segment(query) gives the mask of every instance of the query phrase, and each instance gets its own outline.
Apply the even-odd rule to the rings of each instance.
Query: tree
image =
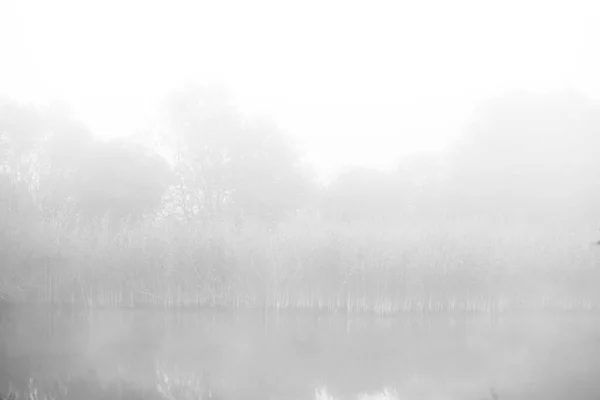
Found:
[[[405,214],[416,214],[421,218],[438,218],[445,212],[444,196],[448,183],[448,173],[446,163],[442,154],[436,153],[417,153],[406,156],[401,159],[393,173],[403,197],[402,207]]]
[[[227,92],[222,89],[213,87],[188,86],[183,90],[175,92],[167,99],[165,141],[171,147],[176,163],[176,171],[180,181],[179,190],[179,205],[189,219],[196,214],[208,218],[230,217],[241,214],[271,221],[278,219],[287,212],[301,206],[310,191],[311,182],[301,164],[299,155],[288,137],[271,123],[260,119],[245,120],[233,106]]]
[[[38,196],[41,207],[46,213],[61,212],[67,212],[71,213],[76,211],[72,207],[77,188],[76,175],[85,160],[86,154],[94,144],[94,135],[86,125],[72,116],[67,107],[59,104],[49,106],[44,113],[46,134],[40,144],[38,155],[39,177]]]
[[[35,152],[36,148],[44,133],[44,120],[38,108],[31,105],[20,104],[12,101],[3,101],[0,105],[0,161],[4,169],[11,172],[14,175],[15,179],[26,180],[30,178],[30,157]]]
[[[219,88],[190,85],[181,90],[171,93],[165,103],[166,127],[164,138],[174,154],[177,174],[180,180],[180,205],[188,217],[199,213],[209,217],[215,217],[222,213],[229,195],[228,150],[231,144],[239,135],[241,128],[239,118],[235,109],[231,106],[228,93]]]
[[[19,181],[28,186],[29,194],[39,210],[44,212],[59,208],[68,201],[69,189],[73,184],[69,181],[77,167],[81,156],[92,141],[92,134],[86,126],[72,117],[65,106],[54,104],[45,107],[19,104],[15,102],[5,101],[0,106],[0,151],[2,155],[0,162],[2,169],[14,180]]]
[[[314,183],[305,165],[301,162],[298,150],[295,149],[291,139],[278,129],[274,124],[262,119],[255,119],[246,124],[237,141],[233,142],[230,151],[231,156],[230,171],[232,178],[232,199],[237,208],[245,215],[257,218],[264,221],[275,222],[282,218],[286,213],[300,209],[306,204],[313,192]]]
[[[330,185],[325,192],[324,205],[325,215],[331,218],[348,222],[356,222],[370,220],[385,221],[398,216],[401,210],[403,196],[399,182],[394,176],[389,173],[366,167],[354,167],[339,175]]]
[[[122,140],[115,140],[107,142],[98,142],[88,148],[81,162],[75,181],[75,188],[74,197],[78,209],[88,216],[97,216],[108,214],[114,222],[126,217],[141,218],[145,213],[156,211],[161,204],[161,200],[172,180],[172,173],[170,167],[165,159],[155,154],[148,153],[138,146],[132,145]]]

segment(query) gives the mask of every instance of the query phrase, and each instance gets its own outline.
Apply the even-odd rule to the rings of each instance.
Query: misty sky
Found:
[[[600,15],[596,2],[514,1],[332,1],[328,0],[276,1],[258,0],[250,1],[34,0],[0,0],[0,91],[22,100],[64,99],[73,105],[78,115],[98,134],[109,136],[131,133],[151,121],[158,98],[171,88],[187,81],[221,83],[229,86],[243,111],[268,115],[301,140],[310,157],[324,173],[349,162],[384,167],[394,164],[398,155],[416,150],[441,148],[456,135],[479,100],[515,87],[542,90],[575,88],[594,98],[600,98],[600,29],[594,26]]]

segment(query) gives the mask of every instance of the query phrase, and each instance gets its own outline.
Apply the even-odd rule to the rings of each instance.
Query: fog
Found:
[[[0,102],[0,397],[161,399],[216,398],[345,399],[349,398],[446,399],[594,398],[598,394],[597,374],[600,238],[600,85],[594,35],[600,37],[592,7],[526,2],[493,6],[473,2],[363,5],[329,1],[317,3],[157,3],[8,0],[0,10]]]
[[[596,46],[598,11],[588,3],[506,2],[494,5],[462,0],[449,4],[435,0],[404,4],[389,2],[378,4],[310,1],[294,5],[263,0],[247,4],[233,1],[207,2],[178,1],[174,2],[107,1],[97,4],[75,1],[5,0],[1,18],[3,62],[0,68],[0,84],[6,93],[23,101],[60,99],[68,102],[98,136],[123,136],[151,126],[163,95],[187,82],[228,85],[239,108],[249,115],[266,115],[303,144],[311,160],[327,175],[334,174],[344,165],[361,164],[387,169],[394,167],[398,156],[410,152],[444,148],[458,136],[480,102],[512,90],[554,91],[573,88],[597,99],[600,92]]]

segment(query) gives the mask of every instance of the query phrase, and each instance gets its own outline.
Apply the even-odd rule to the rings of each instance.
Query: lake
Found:
[[[516,314],[493,316],[410,315],[386,318],[305,314],[266,314],[261,311],[213,311],[181,312],[146,310],[49,311],[45,308],[1,308],[0,316],[0,391],[5,393],[11,385],[17,388],[26,387],[31,376],[41,382],[61,376],[95,374],[105,381],[119,377],[155,387],[175,381],[202,388],[205,398],[238,399],[349,399],[363,398],[418,399],[600,399],[600,314],[587,313],[559,314]]]

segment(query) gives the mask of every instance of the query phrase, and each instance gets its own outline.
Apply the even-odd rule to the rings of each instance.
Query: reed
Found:
[[[50,221],[40,223],[33,238],[19,238],[25,245],[10,251],[11,262],[2,266],[4,278],[0,281],[0,292],[5,300],[15,302],[44,303],[82,307],[133,307],[192,308],[213,307],[356,313],[390,315],[401,312],[432,313],[463,312],[501,312],[518,309],[592,310],[597,307],[599,299],[593,283],[600,279],[598,252],[570,232],[520,225],[491,224],[487,221],[463,221],[409,222],[394,226],[369,225],[355,226],[329,223],[318,218],[305,216],[286,221],[273,231],[250,222],[240,227],[228,222],[188,224],[170,220],[148,221],[111,232],[106,221],[71,225]]]
[[[37,400],[79,400],[83,399],[94,400],[106,399],[117,400],[130,400],[134,399],[155,400],[174,400],[187,399],[191,397],[168,397],[154,388],[137,384],[123,379],[104,380],[94,376],[87,376],[83,375],[64,379],[58,378],[39,382],[30,377],[28,386],[23,388],[10,387],[5,395],[0,392],[0,400],[16,400],[20,399]]]

